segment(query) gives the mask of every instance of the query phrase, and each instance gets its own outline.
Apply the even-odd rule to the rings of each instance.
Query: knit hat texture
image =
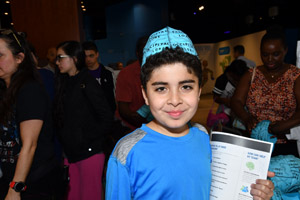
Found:
[[[152,55],[156,54],[162,51],[167,47],[171,48],[175,48],[178,46],[182,48],[184,52],[189,53],[193,55],[198,56],[198,55],[191,40],[185,33],[180,30],[177,30],[170,27],[166,27],[152,34],[151,34],[145,46],[143,52],[143,54],[142,67],[145,63],[147,58]]]

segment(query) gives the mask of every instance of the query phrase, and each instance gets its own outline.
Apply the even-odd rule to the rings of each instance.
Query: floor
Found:
[[[206,119],[210,109],[211,109],[213,102],[213,95],[211,94],[203,94],[200,96],[200,100],[197,112],[196,113],[192,119],[191,121],[196,122],[204,126],[209,130],[206,125]],[[216,102],[213,107],[213,112],[215,113],[218,106],[218,105]]]

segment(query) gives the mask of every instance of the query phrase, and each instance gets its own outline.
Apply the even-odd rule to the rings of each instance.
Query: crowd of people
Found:
[[[63,41],[54,48],[49,49],[47,56],[48,64],[40,67],[33,46],[26,40],[26,36],[9,29],[0,30],[0,186],[0,199],[45,200],[55,199],[81,200],[90,199],[209,199],[212,177],[210,165],[212,157],[208,131],[202,125],[190,122],[198,107],[201,93],[201,88],[204,84],[202,64],[206,67],[208,62],[200,60],[191,40],[184,32],[167,27],[148,36],[139,37],[136,44],[136,59],[123,68],[119,63],[115,63],[115,70],[104,66],[99,60],[99,52],[94,42]],[[276,32],[267,32],[262,39],[260,51],[263,65],[257,67],[243,56],[244,49],[238,46],[234,50],[241,53],[226,69],[223,75],[217,78],[213,92],[215,101],[221,105],[224,104],[226,112],[230,118],[229,127],[235,119],[239,119],[249,134],[260,121],[270,120],[269,132],[279,139],[272,156],[292,154],[299,157],[296,141],[286,137],[294,128],[300,125],[300,77],[300,70],[293,65],[284,63],[284,58],[287,48],[283,35]],[[274,186],[273,181],[260,179],[251,185],[251,194],[254,199],[272,199]],[[274,173],[269,172],[269,177],[274,177]],[[110,141],[114,145],[107,148]]]

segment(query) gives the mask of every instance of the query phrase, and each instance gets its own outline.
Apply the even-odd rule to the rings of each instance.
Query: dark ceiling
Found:
[[[216,42],[225,40],[251,33],[263,30],[273,24],[278,24],[286,28],[299,28],[300,16],[299,8],[296,4],[297,1],[287,0],[228,0],[224,1],[210,0],[195,1],[190,0],[186,0],[179,2],[170,0],[169,10],[170,14],[170,25],[179,28],[184,29],[186,33],[190,36],[195,43]],[[205,9],[200,12],[195,10],[201,5],[205,5]]]
[[[214,0],[163,0],[168,2],[169,26],[183,31],[188,34],[194,43],[212,43],[229,39],[263,30],[273,24],[278,24],[288,29],[300,28],[300,12],[298,4],[298,0]],[[84,15],[93,17],[87,19],[94,19],[98,29],[100,23],[100,38],[106,38],[106,25],[105,10],[106,6],[110,6],[131,0],[83,0],[87,10]],[[3,27],[10,26],[11,16],[4,16],[1,22]],[[4,10],[6,5],[1,0],[0,11]],[[202,4],[206,8],[202,11],[197,10]],[[274,15],[270,14],[270,10]]]
[[[168,2],[168,6],[169,26],[183,31],[189,35],[194,43],[212,43],[229,39],[263,30],[273,24],[278,24],[287,29],[300,28],[300,12],[297,0],[216,0],[163,0]],[[95,20],[91,24],[97,24],[97,32],[99,36],[97,39],[101,39],[106,37],[106,28],[105,7],[125,2],[131,0],[83,0],[87,10],[84,14],[86,16],[91,16],[93,17],[88,17],[84,20]],[[4,28],[10,26],[11,20],[11,15],[1,17],[1,23]],[[0,1],[0,12],[4,11],[9,4],[4,4],[4,1]],[[202,4],[206,8],[202,11],[197,10]],[[273,11],[274,16],[270,15],[270,11]],[[141,3],[145,1],[140,0]]]
[[[225,40],[266,29],[270,24],[278,24],[283,26],[283,28],[299,28],[300,18],[300,11],[296,0],[213,0],[168,0],[169,8],[169,26],[182,30],[190,36],[194,43],[205,43],[216,42]],[[98,20],[100,19],[105,20],[105,7],[127,1],[125,0],[85,0],[90,15],[97,15]],[[203,4],[206,8],[201,12],[196,10]],[[273,6],[274,17],[268,13]]]

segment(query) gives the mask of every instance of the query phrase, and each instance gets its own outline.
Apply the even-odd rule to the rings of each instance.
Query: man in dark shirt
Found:
[[[116,106],[116,104],[114,96],[114,87],[113,76],[111,72],[105,68],[103,64],[102,64],[98,61],[99,55],[99,53],[97,47],[95,43],[91,41],[87,41],[82,44],[83,48],[85,52],[86,59],[85,60],[86,65],[91,75],[96,78],[96,79],[99,83],[103,89],[105,93],[105,96],[110,105],[111,108],[113,112],[115,112]]]

